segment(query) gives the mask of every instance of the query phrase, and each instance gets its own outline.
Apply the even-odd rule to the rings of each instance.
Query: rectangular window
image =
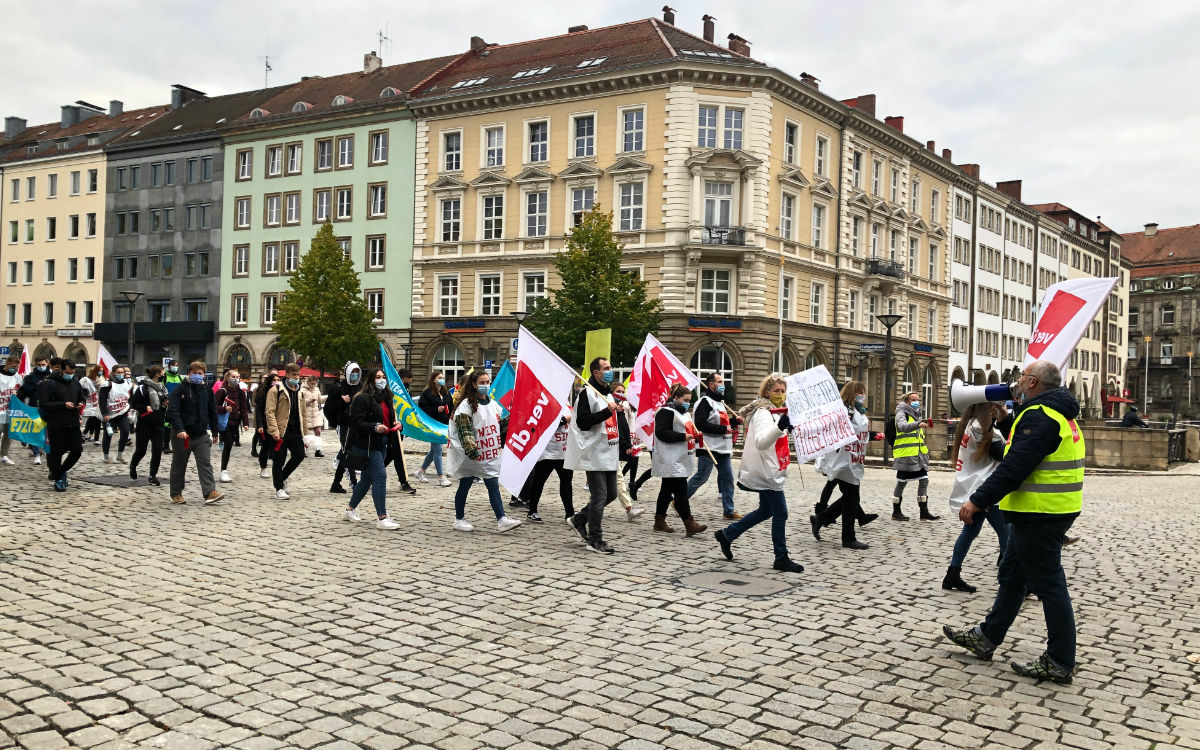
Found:
[[[185,229],[191,230],[195,228],[196,222],[197,206],[194,204],[189,204],[185,206]]]
[[[824,293],[825,288],[824,284],[814,282],[811,286],[810,307],[810,323],[818,325],[823,324],[823,315]]]
[[[912,182],[910,200],[910,211],[914,216],[919,215],[920,198],[921,190],[921,181],[915,178]]]
[[[151,323],[160,323],[171,322],[171,302],[167,300],[152,300],[147,303]]]
[[[75,325],[77,322],[77,303],[74,301],[68,301],[66,304],[66,325]]]
[[[22,327],[30,327],[32,324],[32,303],[22,303]]]
[[[24,279],[24,284],[33,284],[33,260],[27,260],[23,261]]]
[[[443,134],[443,171],[461,171],[462,146],[462,136],[461,132],[452,132]]]
[[[367,290],[365,294],[366,304],[372,315],[372,323],[379,324],[384,321],[384,294],[383,290]]]
[[[127,171],[125,167],[120,167],[115,170],[117,190],[124,190],[128,189],[127,175]],[[29,177],[30,183],[29,187],[32,188],[32,178]]]
[[[48,326],[54,324],[54,302],[43,302],[43,324]]]
[[[343,253],[344,260],[349,260],[351,257],[351,239],[347,237],[338,237],[337,241]]]
[[[91,301],[83,301],[83,317],[82,324],[92,324],[94,321],[94,303]]]
[[[150,226],[149,228],[150,232],[160,232],[162,228],[161,213],[161,209],[149,209],[150,222]]]
[[[856,290],[850,290],[848,294],[847,314],[848,320],[848,327],[853,330],[858,328],[859,292]]]
[[[824,244],[826,207],[820,204],[814,203],[812,215],[812,245],[816,248],[823,248]]]
[[[190,184],[198,182],[199,178],[199,162],[198,158],[193,157],[185,159],[185,182]],[[269,174],[278,174],[279,148],[275,147],[267,150],[268,160],[268,170]],[[271,171],[273,166],[276,171]]]
[[[232,296],[232,325],[237,326],[247,326],[247,295],[242,294]]]
[[[48,175],[47,198],[56,198],[58,189],[58,173],[53,173]]]
[[[439,311],[439,315],[444,316],[458,316],[459,289],[459,281],[458,277],[440,277],[438,281]]]
[[[899,236],[900,232],[896,230],[892,230],[889,235],[889,260],[896,262],[897,260]]]
[[[212,173],[213,157],[209,156],[201,157],[201,181],[208,182],[212,181]]]
[[[497,274],[481,274],[479,277],[480,315],[501,315],[501,277]]]
[[[725,109],[724,124],[724,131],[723,142],[724,148],[734,150],[742,148],[743,138],[744,111],[740,109],[730,108]]]
[[[330,213],[331,191],[327,189],[314,191],[314,222],[321,223],[329,219]]]
[[[287,160],[287,174],[291,175],[300,174],[302,170],[302,144],[298,143],[287,144],[286,150]]]
[[[452,198],[441,200],[441,242],[459,242],[461,229],[461,198]]]
[[[337,144],[338,158],[337,167],[340,169],[353,167],[354,155],[354,136],[342,136],[337,139]]]
[[[795,278],[790,276],[782,276],[781,279],[779,311],[780,318],[784,320],[792,320],[794,313]]]
[[[68,258],[68,271],[67,282],[78,282],[79,268],[78,258]],[[15,265],[12,270],[15,277]],[[15,278],[13,280],[15,283]]]
[[[140,211],[132,211],[128,213],[128,232],[131,234],[138,234],[140,230]]]
[[[352,188],[346,187],[336,189],[336,220],[349,220],[352,216],[352,205],[353,201],[352,192]]]
[[[1139,327],[1140,323],[1140,308],[1131,306],[1128,315],[1128,322],[1131,330]]]
[[[249,268],[249,245],[236,245],[234,248],[234,260],[233,275],[236,277],[244,277],[248,276]]]
[[[640,109],[622,111],[622,151],[627,152],[639,152],[644,150],[644,110]]]
[[[575,117],[573,121],[573,142],[572,155],[576,158],[585,158],[595,156],[595,115],[584,115]]]
[[[584,188],[576,188],[572,190],[572,226],[578,226],[582,223],[583,217],[587,211],[591,210],[594,204],[594,188],[590,187]]]
[[[16,325],[16,304],[7,304],[7,327],[13,327]]]
[[[1175,325],[1175,307],[1172,305],[1164,305],[1161,309],[1161,325]]]
[[[300,223],[300,192],[291,192],[284,195],[285,208],[284,223],[291,225]],[[203,218],[200,226],[206,226],[206,222]],[[202,217],[206,206],[201,205]]]
[[[916,276],[916,266],[919,252],[918,247],[918,238],[914,237],[910,237],[909,243],[908,264],[908,274]]]
[[[125,276],[125,259],[122,257],[115,257],[113,260],[113,280],[124,280]]]
[[[715,107],[705,107],[701,106],[698,112],[698,146],[704,148],[715,148],[717,144],[717,117],[718,109]]]
[[[900,184],[900,170],[895,168],[891,169],[890,195],[890,199],[893,204],[899,204]]]
[[[96,276],[95,271],[96,264],[94,257],[85,258],[85,270],[84,281],[89,282],[94,281]]]
[[[236,156],[238,169],[237,180],[241,181],[253,179],[253,153],[251,149],[238,150]]]
[[[700,304],[700,311],[704,313],[728,313],[730,306],[730,271],[725,269],[701,269]]]
[[[333,165],[333,140],[328,138],[315,141],[315,171],[326,171],[332,169]]]
[[[490,127],[485,130],[485,141],[486,145],[485,154],[485,167],[500,167],[504,165],[504,128],[500,126],[498,127]]]
[[[174,160],[168,160],[163,162],[163,182],[164,186],[173,186],[175,183],[175,170],[176,164]]]
[[[644,190],[642,182],[620,184],[620,206],[619,225],[621,231],[636,231],[643,229],[644,195]]]
[[[503,196],[485,196],[482,200],[482,239],[487,240],[501,239],[503,235],[503,224],[504,202]]]
[[[87,213],[85,219],[85,223],[86,237],[95,237],[97,232],[97,213]]]
[[[46,259],[44,262],[44,267],[45,283],[50,284],[55,282],[56,263],[54,259]]]
[[[148,278],[158,278],[160,275],[160,256],[153,254],[148,256]]]
[[[732,202],[733,184],[728,182],[704,182],[705,191],[705,227],[727,227],[731,225],[733,213],[732,208]]]
[[[98,183],[99,169],[89,169],[87,173],[87,191],[89,194],[98,192]]]
[[[915,339],[917,334],[918,312],[917,304],[909,304],[908,307],[907,326],[908,336]]]
[[[7,283],[14,286],[17,282],[17,274],[18,264],[14,261],[10,261],[8,264],[8,270]]]
[[[387,164],[389,156],[388,154],[389,148],[389,134],[387,130],[374,132],[370,134],[370,164],[374,165]]]
[[[548,161],[548,122],[543,121],[541,122],[529,123],[528,128],[529,147],[528,160],[531,163],[539,163]]]
[[[375,184],[369,186],[369,216],[373,218],[378,217],[385,217],[387,214],[387,183]]]
[[[202,321],[207,320],[207,299],[183,299],[184,321]]]
[[[274,243],[263,244],[263,262],[262,271],[263,275],[278,275],[280,267],[279,245]]]
[[[937,258],[939,251],[939,246],[935,244],[930,244],[928,254],[928,278],[931,280],[936,280],[937,276]]]
[[[882,161],[877,160],[873,161],[872,176],[872,186],[871,191],[873,195],[879,196],[881,193],[881,181],[883,164]]]
[[[262,294],[262,326],[268,326],[273,325],[276,317],[278,301],[278,295],[274,294]]]
[[[282,258],[282,273],[289,274],[295,273],[298,267],[300,258],[299,243],[295,242],[283,243]]]
[[[861,217],[855,216],[852,217],[851,240],[851,254],[856,257],[860,254],[862,237],[862,228],[864,221]]]
[[[545,278],[545,274],[541,272],[535,272],[531,273],[525,273],[523,277],[523,311],[529,312],[533,309],[539,299],[545,298],[546,294]]]
[[[526,195],[526,237],[545,237],[548,230],[548,192],[533,192]]]
[[[74,196],[79,195],[81,188],[81,173],[78,171],[72,171],[70,174],[70,195]]]
[[[10,228],[9,235],[9,240],[10,244],[16,244],[19,240],[19,222],[14,220],[9,223]]]
[[[931,190],[931,200],[930,217],[933,224],[939,224],[939,212],[940,192],[937,190]]]
[[[828,172],[829,152],[830,146],[828,137],[818,135],[816,139],[814,169],[815,174],[822,176],[827,176]]]
[[[367,238],[367,249],[366,268],[369,270],[383,270],[385,267],[386,255],[386,241],[384,236],[376,236]]]
[[[192,277],[197,275],[197,262],[196,253],[189,252],[184,254],[185,262],[185,277]]]
[[[797,149],[799,138],[799,125],[790,122],[785,124],[784,135],[784,162],[793,165],[797,164],[798,156]]]
[[[278,226],[281,222],[281,196],[278,194],[264,196],[264,226]]]

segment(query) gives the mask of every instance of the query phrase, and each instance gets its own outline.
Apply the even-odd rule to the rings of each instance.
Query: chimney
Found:
[[[872,94],[868,95],[861,95],[852,99],[844,100],[841,102],[850,107],[858,110],[872,117],[876,116],[875,115],[876,95]]]
[[[929,152],[936,153],[935,142],[934,140],[930,140],[926,142],[926,147]]]
[[[180,84],[173,84],[171,91],[171,108],[172,110],[181,108],[191,102],[204,97],[205,93]]]
[[[5,138],[12,138],[24,131],[27,126],[27,121],[22,118],[14,116],[5,117]]]
[[[942,158],[948,161],[952,161],[952,153],[951,149],[947,148],[942,148]]]
[[[60,122],[61,128],[65,129],[74,126],[80,121],[80,108],[75,105],[63,105],[61,108],[61,118]]]
[[[743,38],[731,32],[728,36],[728,47],[730,51],[746,57],[750,57],[750,47],[748,42]]]
[[[904,120],[903,116],[888,116],[884,118],[885,124],[893,128],[899,132],[904,133]]]
[[[702,17],[703,25],[703,38],[710,43],[714,42],[715,34],[715,28],[714,24],[715,18],[707,14]]]
[[[803,71],[800,76],[800,82],[803,84],[819,90],[819,79],[813,75]]]
[[[586,31],[588,30],[588,25],[576,25],[568,27],[568,33],[576,33]]]
[[[380,69],[382,66],[382,61],[381,57],[377,55],[375,51],[371,51],[371,52],[364,54],[363,73],[368,74]]]
[[[978,181],[980,178],[980,168],[978,164],[963,164],[958,166],[958,168],[973,179]]]
[[[675,20],[674,9],[668,6],[664,5],[662,10],[664,15],[663,18],[664,22],[671,25],[675,25]]]
[[[1022,187],[1022,180],[1011,180],[1011,181],[996,182],[996,188],[1001,192],[1007,195],[1017,201],[1021,201]]]
[[[1156,236],[1158,229],[1158,223],[1148,223],[1144,225],[1145,227],[1145,236],[1148,238]]]
[[[123,114],[123,102],[119,100],[110,100],[108,113],[109,117],[116,117]]]
[[[477,53],[482,52],[488,45],[480,36],[472,36],[470,40],[470,48],[472,52]]]

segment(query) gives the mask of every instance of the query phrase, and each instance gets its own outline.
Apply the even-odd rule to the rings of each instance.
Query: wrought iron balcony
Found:
[[[745,237],[746,231],[744,227],[716,225],[717,226],[704,226],[702,244],[713,245],[730,245],[743,246],[747,243]]]
[[[900,262],[882,259],[875,258],[866,260],[866,270],[868,274],[891,277],[897,279],[904,279],[905,273],[903,266]]]

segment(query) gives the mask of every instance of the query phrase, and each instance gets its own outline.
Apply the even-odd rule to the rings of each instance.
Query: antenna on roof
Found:
[[[380,57],[385,57],[385,42],[390,41],[390,36],[388,36],[388,25],[385,23],[383,28],[377,31],[377,40],[378,42],[377,47]]]
[[[263,56],[264,64],[264,88],[269,87],[269,74],[273,69],[269,61],[269,55]]]

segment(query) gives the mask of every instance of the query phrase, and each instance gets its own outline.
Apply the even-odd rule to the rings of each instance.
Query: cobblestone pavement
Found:
[[[473,489],[467,510],[477,533],[452,532],[452,490],[422,484],[416,498],[391,493],[391,508],[405,526],[396,532],[340,520],[343,496],[327,495],[330,461],[309,458],[292,481],[293,500],[276,502],[244,448],[237,449],[226,502],[205,508],[192,482],[185,507],[169,504],[165,487],[118,488],[84,481],[85,476],[122,474],[126,467],[100,465],[98,449],[89,446],[66,494],[54,493],[23,450],[0,477],[0,748],[419,748],[826,748],[1061,747],[1200,748],[1199,667],[1185,658],[1200,651],[1196,476],[1097,477],[1088,481],[1078,543],[1064,553],[1080,626],[1080,669],[1072,685],[1036,684],[1013,675],[1006,662],[1039,655],[1045,630],[1034,599],[991,664],[974,661],[941,639],[940,626],[978,622],[994,592],[995,537],[984,530],[963,574],[982,586],[977,595],[943,592],[939,584],[959,524],[944,513],[951,475],[935,472],[930,490],[941,522],[877,520],[859,535],[872,548],[858,553],[810,537],[806,517],[820,485],[810,468],[789,482],[791,552],[808,569],[799,576],[772,572],[768,529],[759,526],[737,542],[735,562],[725,562],[709,533],[697,538],[651,533],[649,514],[633,524],[611,511],[605,525],[615,556],[589,555],[560,522],[557,497],[542,503],[549,522],[496,534],[481,486]],[[679,577],[711,570],[718,581],[744,576],[791,584],[782,594],[756,597],[678,584]],[[870,468],[863,490],[868,511],[889,509],[890,473]],[[699,520],[719,524],[715,486],[696,497]],[[643,487],[643,504],[651,504],[658,483]],[[739,492],[739,509],[749,510],[751,498]]]

